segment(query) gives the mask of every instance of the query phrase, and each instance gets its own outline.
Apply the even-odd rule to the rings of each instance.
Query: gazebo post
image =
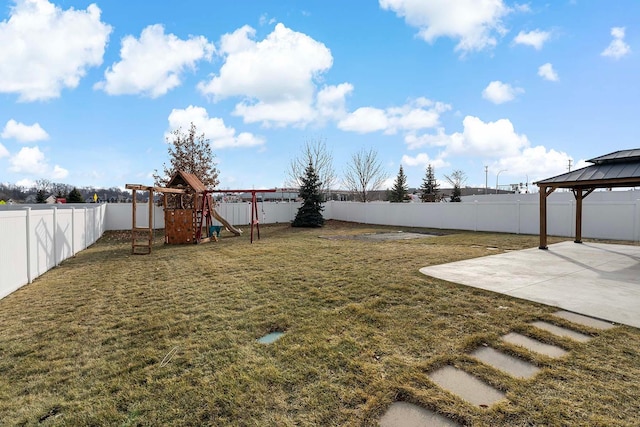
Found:
[[[540,197],[539,207],[540,209],[540,234],[539,236],[540,240],[539,249],[546,250],[548,249],[547,242],[547,197],[556,189],[553,187],[541,186],[539,191]]]
[[[572,191],[576,200],[576,223],[575,238],[574,243],[582,243],[581,237],[582,223],[582,217],[583,199],[593,192],[596,188],[592,188],[583,193],[584,189],[582,188],[576,188],[572,190]]]
[[[575,232],[575,236],[574,243],[582,243],[581,239],[582,219],[582,206],[583,196],[582,189],[578,188],[573,190],[573,193],[576,200],[576,219],[575,226],[576,224]]]

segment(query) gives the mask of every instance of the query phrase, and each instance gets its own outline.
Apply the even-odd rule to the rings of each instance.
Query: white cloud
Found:
[[[338,120],[344,117],[347,113],[345,103],[346,96],[353,92],[353,85],[347,83],[343,83],[338,85],[326,86],[317,93],[316,108],[320,119],[331,119]]]
[[[488,157],[495,157],[513,155],[523,148],[529,145],[527,137],[516,133],[512,123],[507,119],[500,119],[494,122],[484,122],[476,116],[466,116],[463,121],[463,131],[450,134],[446,134],[443,128],[439,128],[436,134],[412,135],[405,136],[405,142],[411,150],[424,146],[431,146],[444,147],[442,158],[450,155]]]
[[[481,159],[493,170],[507,169],[506,175],[521,177],[528,175],[530,182],[564,172],[569,158],[568,154],[551,149],[547,150],[544,146],[536,146],[532,147],[526,135],[517,133],[509,119],[501,119],[494,122],[484,122],[475,116],[466,116],[463,121],[463,131],[447,135],[443,129],[439,129],[436,135],[430,135],[412,136],[404,139],[410,149],[426,146],[439,147],[439,155],[434,159],[430,159],[428,155],[421,153],[414,157],[404,156],[403,163],[410,165],[425,165],[427,161],[439,167],[448,166],[446,159],[454,156],[458,159],[462,157]]]
[[[9,152],[0,142],[0,158],[7,157],[11,154]]]
[[[407,145],[409,149],[416,149],[425,146],[446,146],[450,139],[450,135],[446,135],[444,128],[438,128],[436,134],[426,134],[418,135],[415,133],[410,133],[405,136],[404,140]]]
[[[531,13],[532,11],[531,7],[528,3],[520,4],[516,3],[513,7],[516,11],[523,13]]]
[[[606,49],[600,54],[603,56],[610,57],[615,59],[619,59],[624,56],[625,56],[631,52],[630,46],[624,41],[625,35],[625,27],[613,27],[611,30],[611,34],[613,37],[613,39]]]
[[[380,8],[394,11],[399,17],[403,17],[408,25],[419,28],[419,36],[428,42],[432,42],[439,37],[449,37],[459,40],[455,50],[464,52],[480,50],[497,45],[495,34],[503,34],[505,31],[500,20],[512,11],[500,0],[432,0],[428,1],[420,0],[379,0]]]
[[[147,27],[142,31],[139,40],[132,36],[127,36],[122,39],[120,54],[121,60],[110,67],[104,72],[105,80],[95,84],[94,88],[103,90],[110,95],[135,94],[144,94],[153,98],[159,97],[181,84],[181,75],[187,69],[195,69],[196,62],[203,59],[211,59],[215,47],[202,36],[197,37],[193,36],[184,41],[173,34],[165,34],[163,25],[155,24]]]
[[[519,94],[524,93],[524,89],[516,87],[514,89],[510,84],[504,83],[500,81],[493,81],[482,91],[482,97],[496,104],[501,104],[506,102],[511,101]]]
[[[255,30],[247,26],[240,28],[233,33],[224,35],[221,39],[221,52],[224,56],[224,62],[218,74],[213,76],[208,82],[200,82],[198,87],[203,94],[210,95],[216,100],[232,97],[244,98],[236,106],[233,113],[242,117],[245,123],[261,122],[265,125],[285,126],[292,124],[303,125],[317,119],[317,112],[313,109],[315,95],[317,90],[316,83],[321,80],[321,75],[332,67],[333,60],[330,50],[323,44],[302,33],[294,31],[278,23],[273,31],[262,41],[255,42]]]
[[[102,64],[104,51],[111,30],[110,26],[100,21],[101,10],[94,4],[89,5],[86,10],[63,9],[45,0],[17,0],[15,6],[10,9],[10,18],[0,23],[0,92],[18,94],[20,101],[44,100],[58,97],[63,88],[74,88],[78,86],[80,79],[84,77],[88,68]]]
[[[557,73],[553,68],[553,65],[550,63],[546,63],[544,64],[538,68],[538,75],[545,79],[545,80],[552,81],[558,81],[559,77]]]
[[[515,44],[522,44],[531,46],[538,50],[542,49],[544,43],[550,38],[551,32],[542,31],[537,29],[529,32],[520,31],[514,39]]]
[[[221,36],[220,45],[220,53],[227,55],[250,50],[254,47],[255,43],[253,39],[256,33],[255,29],[248,25],[245,25],[232,33],[225,34]]]
[[[507,119],[500,119],[494,122],[484,122],[477,117],[471,116],[466,116],[463,121],[464,130],[462,134],[456,134],[452,135],[452,140],[446,150],[450,153],[460,154],[470,156],[475,155],[487,157],[492,157],[513,155],[529,145],[526,135],[520,135],[516,133],[512,123]]]
[[[393,107],[385,109],[381,109],[372,107],[361,107],[350,113],[338,122],[338,128],[345,131],[351,131],[361,133],[368,133],[378,131],[384,131],[385,134],[394,134],[400,131],[405,132],[414,132],[423,129],[436,127],[439,123],[440,114],[451,109],[450,105],[429,100],[421,97],[400,107]]]
[[[412,167],[419,166],[425,169],[430,163],[435,169],[448,166],[450,164],[440,157],[434,159],[429,157],[428,153],[420,153],[413,157],[406,155],[402,155],[402,164]]]
[[[244,131],[236,135],[236,130],[232,127],[227,127],[222,118],[213,117],[209,117],[207,110],[204,108],[190,105],[185,109],[173,109],[168,118],[170,131],[180,128],[187,131],[192,123],[196,126],[198,133],[204,133],[206,139],[210,140],[212,149],[219,149],[233,147],[251,147],[263,145],[265,142],[263,138]]]
[[[49,135],[37,122],[32,125],[26,125],[20,122],[10,119],[6,124],[0,136],[5,139],[9,139],[13,138],[22,142],[31,142],[49,139]]]
[[[566,172],[568,161],[571,157],[566,153],[552,149],[547,149],[541,145],[533,147],[527,147],[515,155],[501,158],[489,168],[496,170],[508,169],[505,174],[518,177],[528,176],[530,183]]]
[[[37,185],[36,184],[35,180],[25,178],[16,182],[16,185],[19,187],[28,188],[26,189],[33,188]]]
[[[389,126],[387,116],[385,110],[371,107],[362,107],[357,109],[338,123],[338,127],[342,130],[360,133],[367,133],[384,130]]]
[[[48,163],[43,152],[39,149],[38,145],[33,147],[24,147],[16,154],[9,159],[10,166],[9,169],[12,172],[26,174],[54,180],[65,179],[68,175],[68,171],[56,164],[52,169]]]
[[[68,170],[63,168],[58,165],[55,165],[51,174],[51,178],[54,179],[59,180],[63,179],[67,177],[69,173]]]

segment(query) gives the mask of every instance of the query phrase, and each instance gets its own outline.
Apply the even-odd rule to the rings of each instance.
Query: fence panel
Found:
[[[106,209],[104,205],[95,205],[78,209],[72,206],[53,206],[49,205],[19,206],[4,206],[0,213],[0,299],[25,285],[66,259],[95,242],[104,233]]]
[[[27,228],[27,211],[23,209],[21,210],[7,211],[0,211],[0,299],[21,287],[29,281],[28,273]]]

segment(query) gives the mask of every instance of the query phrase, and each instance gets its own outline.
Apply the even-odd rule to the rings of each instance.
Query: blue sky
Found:
[[[306,141],[322,140],[333,157],[335,172],[340,178],[353,153],[374,148],[392,183],[402,164],[411,187],[419,187],[428,164],[434,166],[438,180],[458,169],[468,176],[467,185],[478,186],[526,182],[566,172],[570,159],[574,168],[584,165],[584,160],[616,150],[640,147],[637,115],[640,110],[640,27],[640,1],[573,0],[517,2],[498,0],[307,0],[139,2],[123,1],[19,0],[0,4],[0,182],[29,186],[40,178],[77,186],[122,187],[128,183],[152,184],[151,174],[168,162],[165,134],[193,122],[210,140],[218,165],[221,189],[286,187],[288,167]]]

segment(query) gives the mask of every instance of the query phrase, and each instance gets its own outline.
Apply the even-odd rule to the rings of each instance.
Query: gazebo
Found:
[[[618,151],[588,160],[592,165],[553,177],[542,180],[535,183],[539,188],[540,200],[540,242],[539,249],[547,249],[547,197],[558,188],[571,189],[576,199],[575,243],[582,243],[582,200],[598,188],[612,188],[640,186],[640,148]]]

